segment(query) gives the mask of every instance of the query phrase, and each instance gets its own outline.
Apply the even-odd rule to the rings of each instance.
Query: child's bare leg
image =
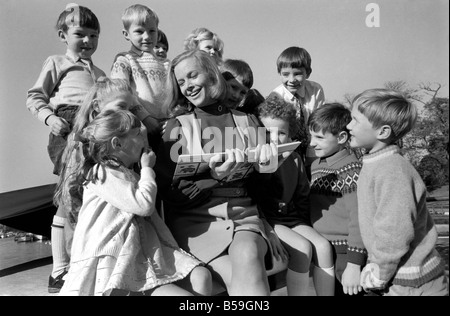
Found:
[[[310,242],[292,229],[283,225],[275,225],[274,229],[277,234],[278,235],[289,254],[289,259],[288,268],[286,276],[287,291],[289,296],[307,296],[309,287],[309,269],[312,256],[312,248]]]
[[[333,296],[335,288],[335,274],[333,256],[332,246],[329,241],[313,228],[309,226],[302,225],[294,228],[294,230],[303,236],[311,242],[313,250],[313,260],[314,264],[313,269],[313,279],[317,296]]]
[[[231,285],[228,289],[229,295],[236,296],[248,295],[255,296],[268,296],[270,292],[267,275],[264,262],[264,257],[268,249],[267,243],[261,235],[250,231],[240,231],[235,233],[233,241],[229,248],[229,252],[232,268]]]
[[[210,271],[206,267],[200,266],[196,266],[186,278],[177,282],[177,285],[187,290],[195,295],[202,296],[210,296],[212,292],[212,277]]]

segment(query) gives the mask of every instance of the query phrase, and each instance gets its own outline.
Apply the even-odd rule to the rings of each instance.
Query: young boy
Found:
[[[97,49],[100,27],[98,19],[88,8],[74,4],[69,4],[59,17],[56,26],[58,36],[67,48],[65,55],[55,55],[48,57],[34,86],[28,91],[26,104],[31,113],[51,129],[49,140],[48,151],[50,158],[54,165],[53,173],[59,176],[61,168],[61,157],[67,142],[67,136],[72,128],[72,123],[79,108],[88,92],[98,78],[106,75],[103,71],[92,64],[91,57]],[[65,248],[64,229],[66,214],[62,208],[58,208],[57,213],[53,220],[51,232],[53,263],[53,269],[49,281],[48,292],[58,293],[63,283],[63,276],[66,274],[70,259]]]
[[[352,104],[352,121],[347,125],[351,136],[350,145],[355,148],[364,148],[367,153],[363,158],[363,165],[358,182],[359,221],[362,238],[368,252],[368,263],[361,273],[361,286],[366,290],[385,296],[448,295],[447,282],[444,272],[444,262],[435,248],[437,237],[437,231],[426,205],[426,188],[419,174],[409,162],[401,155],[399,147],[394,144],[412,129],[417,117],[417,111],[413,104],[408,101],[403,94],[397,91],[382,89],[369,89],[356,96]]]
[[[169,49],[169,45],[167,37],[165,33],[160,29],[158,29],[158,36],[157,43],[154,47],[154,51],[155,55],[163,60],[167,60],[167,54]]]
[[[309,137],[307,125],[308,119],[311,112],[322,105],[325,100],[324,92],[321,85],[313,81],[308,80],[312,72],[311,63],[311,56],[304,48],[296,47],[289,47],[280,54],[277,60],[277,69],[280,76],[282,84],[275,88],[272,93],[277,93],[289,103],[294,105],[297,111],[297,117],[298,131],[292,139],[302,141],[302,144],[299,146],[298,151],[304,160],[307,171],[309,176],[310,165],[315,158],[314,151],[309,145]]]
[[[249,90],[253,85],[253,73],[248,63],[242,60],[234,59],[226,59],[220,68],[220,69],[227,83],[228,93],[227,98],[225,102],[228,107],[232,109],[239,109],[241,102],[245,99],[246,95]]]
[[[294,152],[285,159],[275,173],[269,174],[262,174],[256,178],[252,195],[258,203],[258,207],[267,221],[274,233],[269,234],[275,256],[289,257],[286,279],[288,295],[308,295],[310,270],[311,262],[315,268],[313,278],[317,296],[332,296],[334,292],[334,272],[332,250],[331,244],[311,226],[309,204],[309,183],[303,163],[298,153]],[[271,140],[280,144],[291,142],[291,135],[295,134],[297,126],[296,121],[296,110],[278,95],[272,95],[257,107],[257,115],[271,136]],[[277,238],[273,237],[275,232]],[[281,245],[278,238],[282,241]]]
[[[361,238],[358,221],[357,182],[362,163],[346,148],[349,136],[346,126],[351,120],[351,112],[342,105],[337,103],[329,103],[313,111],[309,118],[308,125],[311,136],[311,146],[318,158],[312,163],[311,172],[310,207],[312,225],[316,230],[327,238],[333,246],[336,281],[335,295],[339,296],[344,294],[353,295],[359,294],[363,290],[359,284],[361,268],[365,263],[367,254]]]
[[[123,79],[127,81],[138,98],[139,106],[137,106],[136,115],[144,124],[147,128],[149,144],[153,148],[157,148],[161,137],[162,126],[168,117],[167,110],[170,106],[177,98],[177,89],[170,74],[170,62],[166,59],[162,60],[156,56],[153,49],[157,43],[159,18],[156,13],[144,5],[137,4],[129,7],[125,10],[122,16],[123,28],[123,34],[126,40],[131,43],[131,49],[127,52],[117,54],[114,60],[111,72],[111,78]]]

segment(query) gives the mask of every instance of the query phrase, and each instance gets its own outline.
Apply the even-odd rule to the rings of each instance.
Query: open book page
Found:
[[[209,164],[210,158],[218,154],[224,155],[222,161],[226,160],[227,156],[225,152],[221,153],[211,153],[195,155],[183,154],[178,157],[177,165],[175,170],[173,179],[175,180],[179,178],[195,176],[195,175],[203,173],[210,172]],[[246,151],[246,162],[241,167],[231,174],[228,177],[225,181],[229,182],[242,179],[248,176],[253,170],[254,163],[257,163],[255,155],[255,149],[250,149]],[[279,156],[283,161],[302,143],[298,141],[289,143],[277,145]],[[281,165],[282,162],[278,164]]]

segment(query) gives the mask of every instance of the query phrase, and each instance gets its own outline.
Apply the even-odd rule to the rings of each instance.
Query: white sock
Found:
[[[51,242],[53,262],[53,267],[51,275],[55,278],[65,270],[69,265],[70,259],[67,253],[66,248],[64,234],[64,230],[65,218],[55,215],[53,218],[53,222],[51,228]]]
[[[330,268],[323,268],[313,265],[313,279],[317,296],[334,296],[335,288],[335,275],[334,266]]]
[[[297,272],[290,269],[287,269],[286,279],[287,291],[288,296],[308,296],[309,280],[309,271],[304,273]]]

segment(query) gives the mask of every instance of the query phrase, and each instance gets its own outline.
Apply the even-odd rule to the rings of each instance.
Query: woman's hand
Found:
[[[272,247],[272,254],[275,258],[277,260],[288,261],[289,257],[289,255],[287,251],[283,245],[282,245],[281,241],[272,226],[268,223],[266,219],[262,219],[268,239]]]
[[[259,145],[255,149],[255,159],[257,163],[256,166],[256,170],[261,173],[271,173],[276,171],[278,167],[278,151],[277,146],[273,143],[268,144]]]
[[[211,176],[216,180],[222,180],[235,171],[240,168],[245,161],[245,155],[243,151],[239,149],[228,149],[225,151],[226,155],[226,161],[222,162],[223,158],[224,158],[222,154],[215,155],[211,158],[209,162],[209,166],[211,169]]]

